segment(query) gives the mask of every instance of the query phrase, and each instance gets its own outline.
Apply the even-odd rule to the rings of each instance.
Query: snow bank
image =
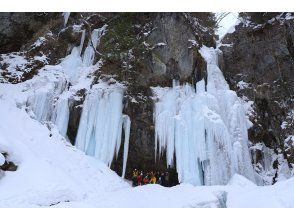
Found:
[[[87,198],[96,197],[100,194],[123,187],[129,186],[112,171],[99,161],[86,155],[69,144],[59,133],[54,127],[50,132],[47,127],[29,117],[24,108],[20,109],[16,107],[14,99],[7,94],[8,91],[17,92],[18,89],[13,89],[15,85],[7,85],[1,84],[0,87],[1,102],[0,115],[0,152],[7,152],[9,156],[9,161],[12,161],[19,166],[16,172],[6,172],[0,181],[0,207],[16,207],[47,206],[62,202],[78,201]],[[18,91],[20,96],[25,92]]]
[[[169,208],[181,208],[186,207],[201,208],[208,207],[212,208],[221,207],[221,208],[228,207],[236,207],[240,208],[245,207],[294,207],[293,188],[292,186],[294,178],[288,180],[272,186],[259,187],[249,180],[239,175],[234,175],[230,181],[230,184],[223,186],[194,186],[190,184],[181,184],[175,187],[167,188],[157,185],[152,184],[133,188],[124,188],[120,190],[103,194],[101,197],[94,199],[87,199],[81,202],[61,203],[55,207],[98,207],[135,208],[146,207],[150,208],[154,207]]]
[[[294,177],[285,181],[280,182],[270,186],[255,186],[251,183],[246,183],[247,181],[231,187],[228,187],[227,192],[228,190],[227,203],[227,207],[231,207],[236,208],[240,207],[245,208],[287,208],[294,207],[294,191],[293,187],[294,183]]]

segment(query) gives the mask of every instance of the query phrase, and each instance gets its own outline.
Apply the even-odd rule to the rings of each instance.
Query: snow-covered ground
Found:
[[[21,84],[12,85],[0,84],[0,152],[8,152],[9,156],[7,160],[13,162],[19,166],[16,172],[5,172],[4,176],[0,177],[0,207],[46,207],[50,206],[55,207],[294,207],[294,178],[279,182],[272,186],[258,186],[241,176],[235,175],[227,186],[199,186],[195,187],[189,184],[182,184],[168,189],[158,185],[149,185],[132,188],[129,183],[117,175],[105,165],[92,157],[86,155],[65,140],[54,127],[50,130],[44,125],[29,116],[24,108],[18,108],[16,104],[16,98],[19,103],[26,93],[22,91]]]

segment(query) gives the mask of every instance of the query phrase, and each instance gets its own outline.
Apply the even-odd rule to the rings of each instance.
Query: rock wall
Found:
[[[59,63],[65,56],[69,54],[72,48],[79,45],[83,29],[85,33],[85,41],[87,43],[92,30],[107,25],[107,29],[96,52],[96,61],[100,60],[104,63],[101,68],[94,73],[95,78],[94,83],[101,79],[113,78],[125,84],[127,88],[124,99],[124,113],[131,117],[131,129],[129,154],[126,173],[126,177],[130,179],[132,170],[136,168],[146,171],[170,171],[172,184],[177,184],[176,170],[172,168],[167,168],[166,164],[165,155],[155,163],[153,108],[151,86],[171,86],[173,78],[185,82],[195,83],[206,76],[206,64],[198,52],[203,43],[208,46],[215,46],[213,28],[208,28],[205,22],[212,16],[207,13],[71,13],[66,26],[64,24],[64,19],[61,13],[1,13],[0,15],[3,21],[0,26],[0,35],[1,53],[8,53],[0,55],[0,80],[13,83],[22,82],[32,78],[45,64],[55,65]],[[75,96],[81,98],[77,100],[70,100],[70,116],[67,135],[71,143],[75,142],[81,111],[82,104],[85,97],[85,91],[80,89]],[[21,76],[11,74],[5,59],[14,54],[27,60],[24,65],[16,66],[17,72],[22,72]],[[122,170],[122,152],[119,152],[119,157],[113,161],[112,168],[120,174]],[[44,55],[45,60],[35,59]],[[84,42],[83,49],[88,46]]]
[[[262,143],[269,148],[273,149],[277,156],[273,166],[275,172],[273,181],[276,181],[279,174],[279,167],[282,166],[283,161],[287,161],[288,168],[292,168],[294,161],[294,142],[293,138],[294,124],[294,117],[293,113],[294,105],[294,56],[293,52],[294,48],[293,44],[294,40],[294,20],[286,17],[286,12],[281,16],[268,18],[265,23],[258,23],[248,20],[241,22],[236,28],[235,32],[226,36],[222,41],[221,49],[223,53],[221,60],[221,66],[226,78],[230,85],[231,89],[236,90],[241,97],[248,101],[253,101],[253,111],[250,117],[253,125],[249,132],[249,138],[253,146],[258,143]],[[257,163],[261,163],[265,156],[260,148],[256,150],[253,160]],[[279,155],[283,157],[279,161]]]

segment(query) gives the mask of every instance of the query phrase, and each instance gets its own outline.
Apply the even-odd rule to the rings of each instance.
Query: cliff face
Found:
[[[108,53],[107,50],[113,50],[113,46],[107,45],[116,45],[116,52],[112,52],[112,56],[106,58],[99,74],[111,75],[116,74],[119,81],[125,81],[128,87],[126,92],[124,113],[130,116],[131,120],[130,146],[126,176],[130,178],[131,170],[135,168],[145,170],[170,171],[175,184],[177,180],[175,169],[167,169],[165,155],[159,160],[155,161],[153,107],[152,93],[150,87],[155,86],[171,86],[173,78],[185,82],[194,83],[204,77],[206,70],[206,65],[198,51],[204,40],[214,42],[211,33],[199,30],[196,32],[195,28],[200,28],[200,25],[194,24],[192,15],[181,13],[149,13],[144,15],[140,14],[131,14],[121,15],[115,20],[109,23],[108,31],[102,39],[100,50],[102,54]],[[118,160],[114,162],[112,168],[120,172],[122,168],[122,153],[121,152]],[[206,34],[206,38],[202,37]],[[131,38],[131,42],[127,41]]]
[[[198,51],[202,44],[209,46],[215,46],[214,36],[212,28],[205,27],[205,13],[81,13],[71,13],[68,19],[60,14],[54,13],[9,13],[1,14],[5,22],[1,24],[1,58],[1,81],[13,83],[23,82],[35,76],[41,68],[47,64],[54,65],[60,63],[61,59],[68,55],[73,47],[80,45],[83,31],[86,43],[94,29],[106,26],[106,30],[95,53],[95,61],[101,60],[102,66],[94,72],[94,84],[100,79],[106,80],[113,78],[125,84],[127,88],[124,99],[124,114],[130,115],[131,123],[130,146],[126,174],[127,179],[131,176],[131,171],[135,168],[147,171],[166,171],[170,169],[172,182],[177,183],[176,173],[174,168],[167,169],[165,156],[155,163],[153,108],[152,93],[150,87],[155,86],[171,86],[173,79],[185,82],[195,83],[206,76],[206,64]],[[86,90],[80,89],[76,94],[80,99],[70,99],[70,114],[67,135],[71,143],[75,142],[83,105]],[[122,150],[112,164],[112,168],[120,174],[122,170]],[[14,66],[10,63],[12,59],[23,61]],[[84,43],[82,51],[88,46]],[[19,35],[20,30],[23,34]]]
[[[61,13],[1,13],[3,21],[0,25],[0,82],[16,83],[25,81],[35,76],[41,68],[48,64],[52,65],[59,64],[65,56],[69,55],[73,47],[81,46],[81,52],[85,51],[92,31],[105,26],[106,30],[95,52],[95,61],[100,61],[100,66],[91,73],[94,77],[93,84],[97,83],[99,79],[107,81],[111,78],[123,83],[126,87],[123,113],[129,116],[131,120],[131,128],[128,160],[127,164],[126,177],[130,178],[132,169],[136,168],[148,171],[170,171],[173,184],[177,182],[175,168],[167,168],[164,153],[161,159],[155,162],[153,108],[152,92],[150,87],[161,86],[171,86],[173,79],[194,84],[201,79],[206,79],[206,64],[198,51],[201,46],[216,47],[212,28],[204,24],[208,17],[207,13],[73,13],[62,16]],[[291,167],[294,162],[294,133],[293,91],[294,49],[294,24],[293,19],[280,18],[269,22],[255,24],[241,23],[233,34],[229,34],[222,40],[220,65],[231,88],[248,103],[252,103],[250,119],[254,124],[249,131],[253,160],[256,169],[259,173],[270,171],[269,177],[276,179],[280,171],[287,174],[288,170],[284,167]],[[86,89],[81,89],[74,94],[78,99],[69,100],[70,109],[67,136],[73,144],[75,141],[86,93]],[[122,149],[112,164],[112,168],[121,175],[123,153]],[[11,60],[18,65],[11,65]],[[274,152],[267,151],[272,148]]]
[[[273,164],[274,172],[272,174],[275,182],[282,168],[288,174],[287,166],[292,167],[294,162],[294,141],[293,137],[294,125],[293,111],[294,105],[294,89],[293,85],[294,81],[294,58],[293,53],[294,31],[294,20],[284,12],[283,16],[279,16],[275,18],[268,18],[264,23],[258,23],[248,20],[241,22],[236,28],[235,32],[226,36],[222,41],[223,46],[220,47],[223,53],[221,60],[221,66],[225,75],[226,80],[229,82],[231,89],[237,91],[239,96],[253,102],[252,106],[253,111],[250,117],[253,125],[249,131],[249,138],[252,143],[253,160],[255,161],[257,171],[261,172],[266,169],[264,162],[267,153],[265,146],[273,150],[276,157]]]

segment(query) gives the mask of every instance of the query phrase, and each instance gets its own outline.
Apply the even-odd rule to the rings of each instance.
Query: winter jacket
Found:
[[[143,180],[144,185],[145,184],[148,184],[149,182],[148,176],[147,178],[146,176]]]
[[[154,184],[156,183],[156,177],[154,176],[152,176],[150,180],[151,183]]]
[[[134,170],[133,173],[133,178],[138,176],[139,174],[137,170]]]

